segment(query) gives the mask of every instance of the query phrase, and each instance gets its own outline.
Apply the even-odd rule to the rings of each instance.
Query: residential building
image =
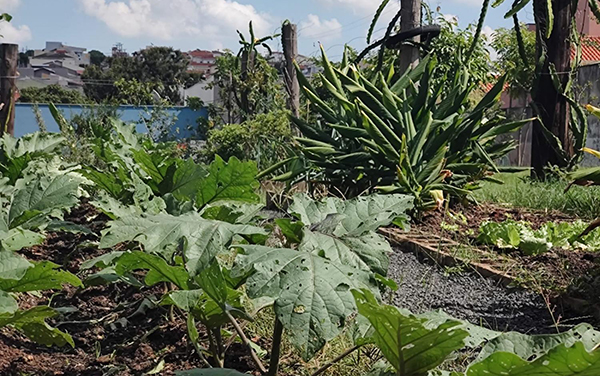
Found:
[[[218,57],[223,56],[223,53],[219,51],[214,51],[202,50],[196,49],[196,50],[188,52],[186,54],[190,60],[190,64],[187,71],[198,73],[202,73],[208,75],[212,75],[216,70],[216,61]]]

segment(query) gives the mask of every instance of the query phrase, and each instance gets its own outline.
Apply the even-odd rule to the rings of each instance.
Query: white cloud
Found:
[[[0,42],[5,43],[21,44],[32,39],[32,33],[30,29],[27,25],[15,25],[15,18],[11,22],[1,21],[0,24]],[[21,4],[21,0],[0,0],[0,13],[9,13],[17,9]]]
[[[381,2],[382,1],[376,0],[327,0],[325,1],[331,4],[340,5],[347,7],[351,9],[356,13],[366,12],[370,12],[374,13]]]
[[[339,21],[334,18],[330,20],[321,20],[318,15],[309,14],[306,20],[301,22],[299,26],[300,31],[302,37],[316,39],[323,41],[334,40],[342,36],[343,27]]]
[[[257,36],[263,36],[273,32],[269,14],[259,12],[251,5],[246,5],[230,0],[125,0],[121,1],[99,0],[79,0],[85,13],[98,19],[106,24],[108,28],[117,34],[126,37],[136,37],[147,36],[161,40],[171,40],[177,37],[188,36],[203,37],[208,42],[219,44],[221,39],[236,35],[235,30],[239,30],[246,34],[248,27],[248,22],[252,19],[255,32]]]
[[[3,43],[8,43],[21,44],[28,41],[32,40],[32,34],[30,29],[27,25],[16,26],[10,23],[6,22],[0,22],[0,34],[2,37],[0,40]]]
[[[452,0],[453,3],[455,3],[467,5],[476,5],[480,6],[482,5],[484,0]]]
[[[0,13],[4,13],[13,11],[19,7],[21,3],[21,0],[0,0]]]

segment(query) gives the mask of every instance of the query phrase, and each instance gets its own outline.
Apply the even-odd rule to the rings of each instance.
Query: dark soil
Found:
[[[476,236],[482,223],[486,221],[502,222],[508,219],[512,219],[518,221],[525,221],[530,223],[535,230],[547,222],[563,222],[576,220],[578,218],[556,211],[537,211],[529,209],[506,207],[490,204],[482,204],[478,206],[473,205],[465,207],[460,206],[455,207],[450,211],[456,215],[461,214],[467,218],[467,223],[462,223],[459,221],[455,221],[442,211],[434,211],[427,213],[415,224],[415,228],[421,231],[448,236],[448,230],[443,229],[442,222],[459,225],[460,233],[464,234],[472,232]]]
[[[474,273],[449,273],[440,267],[409,253],[396,249],[391,258],[390,277],[397,281],[399,289],[394,296],[394,303],[400,307],[405,308],[417,313],[440,309],[453,316],[494,330],[505,331],[517,331],[525,333],[556,333],[555,319],[562,331],[580,322],[590,322],[592,317],[583,317],[563,307],[547,305],[544,297],[531,291],[519,289],[508,289],[498,285]]]
[[[491,204],[484,204],[479,206],[461,207],[455,207],[451,211],[456,219],[440,211],[432,212],[427,214],[412,227],[414,231],[433,234],[454,240],[460,243],[474,245],[481,249],[487,248],[478,244],[476,240],[481,224],[486,221],[502,222],[508,219],[529,222],[535,230],[548,222],[572,222],[578,218],[555,211],[538,211],[520,208],[509,208]],[[534,256],[524,256],[517,251],[497,250],[489,249],[490,251],[502,253],[517,261],[520,268],[519,273],[520,277],[518,282],[537,290],[542,289],[557,294],[566,292],[574,284],[578,284],[581,277],[589,274],[600,268],[600,252],[592,252],[558,249],[554,249],[549,252]],[[457,217],[461,214],[467,219],[466,223]]]
[[[202,364],[187,340],[185,319],[176,313],[171,316],[169,311],[154,304],[162,294],[164,286],[140,289],[122,284],[81,288],[67,287],[59,293],[47,292],[40,297],[25,294],[21,297],[20,308],[25,309],[50,302],[50,306],[67,312],[48,323],[70,334],[75,342],[75,348],[43,347],[32,342],[17,332],[8,328],[0,329],[0,375],[142,375],[154,369],[162,360],[165,366],[158,374],[171,376],[174,371],[201,368]],[[65,219],[89,227],[97,235],[51,233],[44,244],[21,252],[25,256],[34,261],[48,260],[63,265],[65,269],[77,274],[83,279],[87,273],[79,273],[80,263],[110,251],[97,249],[90,242],[96,241],[108,218],[97,213],[93,207],[84,203]],[[229,350],[225,365],[244,371],[253,371],[251,360],[245,348],[235,343]]]

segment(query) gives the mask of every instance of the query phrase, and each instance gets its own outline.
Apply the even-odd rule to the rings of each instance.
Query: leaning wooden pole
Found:
[[[15,106],[15,100],[17,97],[17,88],[16,84],[18,61],[18,45],[14,44],[1,44],[0,47],[0,126],[0,136],[6,133],[14,136]]]
[[[421,26],[421,0],[401,0],[400,32],[405,32],[417,28]],[[419,58],[419,48],[415,45],[404,43],[400,49],[400,72],[404,72],[408,69],[418,64]],[[414,37],[413,42],[420,42],[420,37]]]
[[[298,55],[297,30],[297,25],[293,24],[288,21],[284,21],[282,28],[282,37],[283,49],[285,60],[285,81],[288,94],[288,107],[292,112],[295,117],[299,117],[300,97],[300,91],[299,84],[294,63],[297,59]]]

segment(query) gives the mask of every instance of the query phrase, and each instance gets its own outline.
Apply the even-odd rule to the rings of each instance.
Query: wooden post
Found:
[[[570,33],[573,21],[572,0],[552,0],[553,11],[555,15],[553,29],[549,39],[544,36],[546,28],[545,6],[548,3],[544,0],[534,0],[534,15],[536,19],[538,47],[538,60],[542,55],[542,45],[546,46],[547,57],[532,98],[539,112],[537,114],[549,131],[559,139],[563,149],[568,156],[574,156],[574,147],[569,127],[570,109],[566,97],[557,91],[550,72],[550,64],[554,65],[558,73],[558,77],[563,88],[568,81],[571,70],[571,42]],[[544,134],[540,122],[534,122],[532,136],[532,172],[536,177],[544,179],[544,170],[549,164],[563,167],[562,158],[556,153]]]
[[[282,28],[283,51],[286,63],[285,70],[285,77],[286,87],[289,95],[288,102],[288,107],[292,112],[295,117],[299,117],[300,97],[300,91],[299,84],[294,63],[298,56],[297,31],[297,25],[293,24],[288,21],[284,21]]]
[[[401,0],[400,32],[404,32],[421,26],[421,0]],[[408,44],[403,44],[400,49],[400,61],[399,65],[400,73],[404,72],[418,63],[419,59],[419,48]],[[420,40],[420,36],[412,39],[417,42]]]
[[[18,45],[14,44],[0,44],[0,106],[2,107],[0,110],[0,136],[6,133],[14,136],[15,105],[15,101],[17,97],[17,91],[16,82],[18,62]]]

